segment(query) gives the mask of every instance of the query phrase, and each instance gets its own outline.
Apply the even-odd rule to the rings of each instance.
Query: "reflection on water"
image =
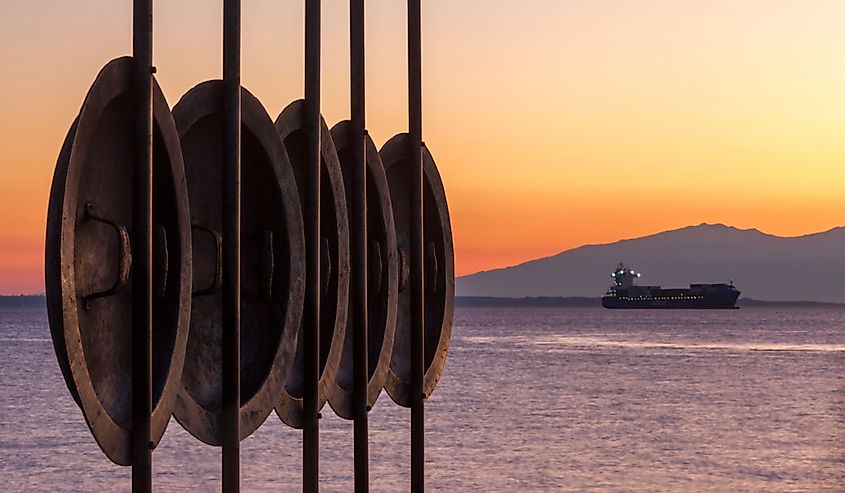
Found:
[[[845,310],[751,308],[729,311],[612,311],[589,308],[460,308],[444,377],[427,408],[427,486],[432,491],[845,491]],[[98,449],[63,382],[56,363],[43,309],[21,308],[0,310],[0,472],[4,491],[129,491],[129,469],[111,465]],[[242,445],[243,491],[300,491],[301,437],[273,416]],[[196,442],[173,421],[154,456],[155,486],[159,491],[219,491],[219,450]],[[397,408],[384,393],[370,416],[372,491],[407,491],[409,452],[408,410]],[[323,410],[321,453],[323,491],[352,491],[351,423],[336,418],[328,407]]]
[[[550,346],[554,348],[543,348],[542,351],[566,348],[572,346],[583,349],[598,347],[645,349],[652,348],[687,350],[704,350],[708,349],[730,351],[804,351],[841,352],[845,351],[845,345],[827,344],[789,344],[781,343],[777,344],[757,343],[752,342],[724,344],[720,343],[670,343],[653,341],[619,340],[604,337],[582,336],[550,335],[546,336],[502,336],[498,337],[482,336],[468,337],[464,338],[471,344],[500,344],[504,342],[512,345],[516,348],[529,348],[533,346]]]

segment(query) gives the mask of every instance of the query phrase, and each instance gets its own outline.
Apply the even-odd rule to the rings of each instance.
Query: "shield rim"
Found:
[[[331,190],[335,191],[335,204],[338,241],[338,250],[337,269],[332,269],[339,273],[335,326],[327,359],[318,383],[318,410],[322,409],[327,401],[335,381],[340,361],[347,322],[347,315],[349,292],[349,277],[350,265],[348,216],[341,170],[335,146],[325,121],[321,115],[321,159],[325,164],[331,184]],[[305,102],[302,98],[292,102],[284,108],[275,121],[275,128],[282,140],[295,131],[305,128],[304,114]],[[303,398],[293,397],[284,386],[275,410],[280,419],[289,426],[298,429],[302,428]]]
[[[288,297],[286,318],[283,325],[285,329],[280,339],[276,354],[267,377],[249,401],[240,404],[239,417],[240,440],[247,438],[259,428],[273,411],[293,362],[293,356],[296,346],[304,298],[304,254],[301,261],[291,261],[288,287]],[[243,86],[241,90],[242,114],[242,125],[248,128],[264,148],[272,163],[282,201],[288,206],[284,211],[291,259],[294,260],[294,252],[304,252],[304,235],[299,197],[290,163],[282,142],[275,130],[272,119],[258,99]],[[202,407],[184,386],[180,384],[173,415],[179,424],[192,435],[204,443],[215,446],[222,445],[222,409],[213,410]],[[217,112],[223,113],[222,100],[223,82],[220,78],[199,83],[186,93],[174,107],[173,111],[180,139],[199,121]]]
[[[112,419],[98,397],[91,380],[79,325],[75,282],[74,253],[75,226],[81,174],[89,144],[104,110],[117,98],[132,92],[133,57],[125,56],[110,61],[102,68],[88,92],[79,113],[70,128],[58,160],[51,189],[48,213],[45,255],[45,287],[51,333],[60,368],[73,397],[82,411],[87,424],[100,448],[108,458],[118,465],[131,465],[131,429],[122,427]],[[190,307],[191,259],[187,212],[187,190],[185,186],[181,147],[169,107],[157,81],[153,77],[153,117],[168,152],[177,208],[175,212],[179,224],[181,268],[178,297],[178,316],[174,346],[166,379],[158,402],[154,402],[151,417],[151,440],[153,448],[157,446],[168,425],[183,367]]]
[[[390,362],[392,355],[397,315],[398,285],[398,261],[396,235],[392,206],[386,174],[380,155],[370,135],[365,134],[366,156],[367,171],[376,187],[375,191],[381,204],[382,219],[386,234],[385,251],[389,252],[388,271],[388,281],[385,300],[387,311],[384,330],[384,337],[375,371],[368,381],[367,390],[367,406],[372,408],[379,398],[384,387]],[[336,414],[343,419],[354,419],[353,400],[353,393],[351,389],[344,389],[338,382],[336,377],[328,403]],[[353,129],[351,120],[344,120],[334,125],[330,130],[336,149],[342,149],[351,143]],[[352,344],[351,340],[347,337],[344,344]],[[367,189],[368,197],[372,190]],[[347,332],[350,328],[347,323]]]
[[[444,293],[444,311],[440,326],[440,335],[434,357],[425,370],[423,382],[423,400],[428,399],[436,388],[443,371],[451,338],[454,310],[455,285],[454,264],[454,245],[450,218],[445,191],[440,174],[433,157],[427,147],[423,145],[422,153],[424,178],[433,193],[443,233],[445,274]],[[398,162],[408,158],[409,133],[399,133],[387,141],[379,151],[386,173]],[[390,365],[384,389],[396,404],[403,407],[412,407],[411,384],[395,373]],[[398,352],[394,351],[391,361],[398,357]],[[397,315],[397,328],[400,321],[399,313]]]

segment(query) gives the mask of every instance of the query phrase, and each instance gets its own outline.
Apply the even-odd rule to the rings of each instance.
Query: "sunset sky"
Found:
[[[845,225],[845,2],[836,0],[564,1],[424,0],[424,136],[440,167],[451,209],[459,275],[509,265],[588,243],[606,242],[704,222],[719,222],[780,235],[798,235]],[[110,0],[4,0],[0,24],[0,270],[0,294],[43,292],[43,243],[49,189],[59,147],[96,74],[108,60],[131,52],[131,2]],[[274,118],[289,102],[303,96],[303,0],[247,0],[243,2],[243,84],[259,98]],[[159,80],[171,106],[195,84],[221,75],[221,0],[155,1],[155,60]],[[407,127],[405,1],[372,0],[368,2],[367,72],[368,126],[378,146]],[[349,116],[347,0],[323,0],[323,110],[329,125]]]

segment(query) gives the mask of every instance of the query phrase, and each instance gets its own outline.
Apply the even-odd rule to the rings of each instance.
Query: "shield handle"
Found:
[[[111,296],[120,291],[127,283],[132,262],[131,245],[128,231],[126,227],[96,214],[94,204],[88,200],[85,204],[85,218],[105,224],[111,227],[117,232],[119,239],[118,274],[117,278],[112,287],[106,290],[92,293],[83,297],[83,305],[86,311],[91,309],[91,301],[99,298]]]

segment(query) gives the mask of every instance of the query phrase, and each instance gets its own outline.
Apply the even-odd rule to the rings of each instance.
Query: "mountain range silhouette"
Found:
[[[637,284],[669,287],[686,287],[692,283],[722,283],[732,281],[742,292],[742,297],[775,301],[811,301],[845,303],[845,227],[838,227],[822,232],[794,237],[780,237],[752,229],[740,229],[722,224],[700,224],[633,239],[627,239],[607,244],[587,245],[510,267],[476,273],[458,278],[456,289],[458,296],[527,297],[540,296],[597,297],[604,293],[612,282],[610,274],[620,261],[643,274]]]

